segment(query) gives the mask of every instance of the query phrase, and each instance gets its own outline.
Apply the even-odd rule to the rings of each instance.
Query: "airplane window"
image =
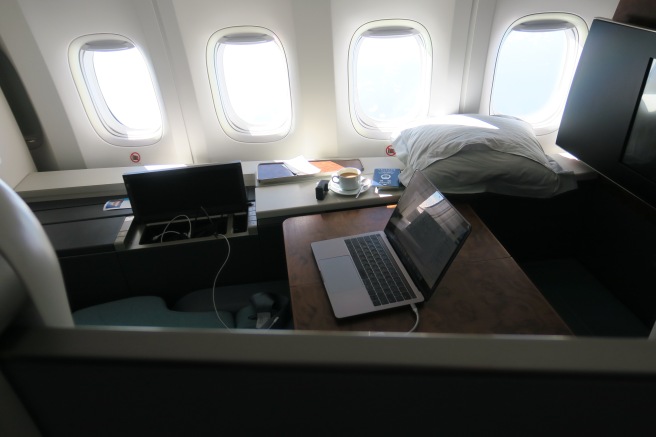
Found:
[[[389,138],[390,134],[404,125],[427,115],[430,96],[430,82],[432,63],[432,51],[430,39],[425,28],[418,23],[405,20],[382,20],[362,26],[354,35],[351,42],[349,61],[349,93],[352,121],[357,131],[365,137],[376,138]]]
[[[292,108],[288,69],[286,57],[280,41],[274,34],[266,29],[255,27],[240,27],[221,30],[213,35],[208,44],[207,54],[209,74],[217,115],[224,131],[233,139],[248,142],[266,142],[278,140],[285,137],[291,129],[292,117]]]
[[[162,137],[162,114],[159,101],[148,65],[141,51],[129,39],[116,35],[92,35],[79,38],[74,41],[69,50],[69,60],[74,79],[87,113],[95,129],[102,138],[112,144],[122,146],[137,146],[153,144]]]
[[[566,100],[576,67],[588,30],[587,25],[580,17],[569,14],[536,14],[519,20],[512,24],[504,36],[498,52],[494,75],[490,105],[490,113],[497,115],[510,115],[523,119],[532,124],[537,133],[545,134],[558,128]]]

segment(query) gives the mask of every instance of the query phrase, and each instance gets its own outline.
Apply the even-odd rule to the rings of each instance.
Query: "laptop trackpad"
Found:
[[[321,260],[319,265],[327,292],[335,313],[336,317],[345,317],[351,315],[360,313],[364,307],[371,307],[372,305],[369,297],[360,278],[359,274],[350,256],[341,256]],[[332,298],[338,294],[339,298]]]

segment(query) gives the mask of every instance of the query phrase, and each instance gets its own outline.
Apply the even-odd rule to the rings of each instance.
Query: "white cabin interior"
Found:
[[[578,61],[593,23],[597,19],[656,32],[656,6],[644,0],[259,0],[1,0],[0,5],[0,184],[0,291],[0,410],[0,435],[110,435],[185,434],[272,432],[276,434],[367,434],[363,421],[350,430],[331,416],[333,411],[353,420],[358,401],[411,399],[417,411],[403,406],[398,419],[372,430],[402,432],[404,421],[410,431],[481,433],[494,429],[512,434],[641,433],[652,428],[656,372],[654,267],[656,263],[656,206],[559,144],[559,128]],[[247,329],[221,330],[152,326],[84,326],[74,320],[78,311],[142,295],[161,298],[169,306],[196,291],[224,287],[220,307],[252,293],[253,287],[277,285],[287,299],[294,285],[284,225],[288,219],[395,205],[403,191],[381,194],[370,186],[344,197],[333,187],[322,201],[315,190],[318,177],[270,183],[262,178],[260,166],[300,157],[312,161],[358,160],[364,176],[373,179],[373,168],[399,168],[402,179],[424,160],[418,149],[426,127],[457,116],[484,124],[495,117],[531,136],[530,157],[495,137],[469,153],[448,152],[463,159],[452,169],[442,154],[420,168],[455,206],[466,205],[570,332],[532,332],[530,315],[521,329],[475,324],[452,331],[389,332],[301,329],[292,318],[280,329]],[[146,226],[131,208],[107,211],[107,202],[129,198],[124,174],[237,163],[241,166],[246,207],[230,216],[227,227],[244,218],[244,227],[220,238],[191,238],[192,219],[185,240],[165,242],[163,236],[178,217],[163,221],[159,234],[145,244]],[[511,171],[510,164],[477,161],[475,170],[463,172],[463,163],[490,151],[540,164],[544,186],[532,187],[531,169]],[[101,56],[136,52],[134,63],[101,64]],[[521,33],[537,36],[510,55],[512,36]],[[393,382],[390,390],[360,391],[386,381]],[[477,180],[497,170],[503,177]],[[546,40],[557,33],[561,39],[549,46]],[[271,51],[245,52],[256,45]],[[389,44],[402,38],[413,46]]]

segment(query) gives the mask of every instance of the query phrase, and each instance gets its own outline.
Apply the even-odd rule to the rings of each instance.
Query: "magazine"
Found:
[[[376,187],[380,190],[393,189],[397,189],[401,187],[400,180],[399,182],[400,168],[375,168],[374,171],[372,181],[372,186]]]

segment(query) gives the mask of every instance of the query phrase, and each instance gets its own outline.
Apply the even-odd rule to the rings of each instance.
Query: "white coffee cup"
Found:
[[[343,190],[347,191],[358,190],[360,186],[361,180],[361,172],[359,169],[351,167],[347,167],[340,169],[337,173],[332,176],[332,182],[338,185]]]

